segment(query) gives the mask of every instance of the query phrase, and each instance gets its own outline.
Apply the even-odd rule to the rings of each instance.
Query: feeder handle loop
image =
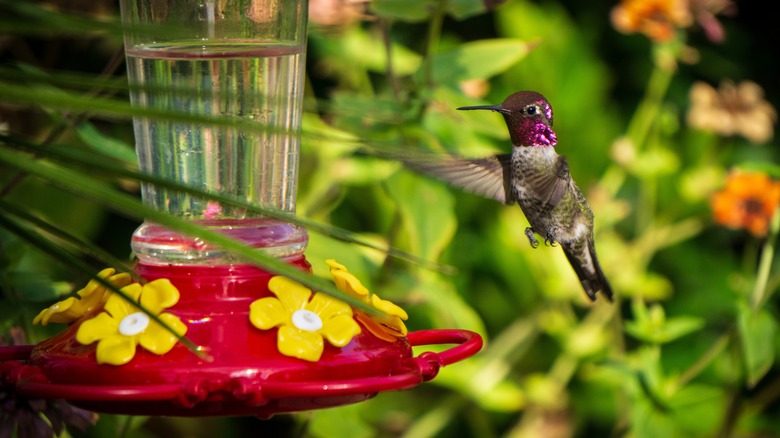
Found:
[[[409,362],[411,366],[397,374],[383,376],[358,378],[327,382],[266,382],[261,385],[264,393],[275,397],[284,396],[309,396],[313,394],[346,395],[408,389],[434,378],[438,372],[439,368],[465,359],[475,354],[482,348],[483,342],[481,336],[474,332],[463,330],[425,330],[407,333],[407,339],[412,347],[417,346],[441,344],[460,344],[454,347],[438,353],[432,352],[423,352],[419,356],[411,358]]]
[[[438,353],[430,352],[423,353],[419,356],[426,356],[430,359],[435,359],[439,366],[446,366],[465,359],[474,355],[483,347],[483,340],[481,336],[474,332],[466,330],[440,329],[433,330],[423,330],[408,333],[407,338],[412,346],[418,346],[440,344],[459,344],[457,346]]]
[[[425,382],[429,381],[436,377],[440,368],[469,357],[477,353],[481,348],[483,344],[481,336],[473,332],[464,330],[424,330],[407,334],[407,339],[413,347],[417,346],[439,344],[459,344],[454,347],[441,352],[433,352],[427,351],[412,359],[417,365],[420,374]]]

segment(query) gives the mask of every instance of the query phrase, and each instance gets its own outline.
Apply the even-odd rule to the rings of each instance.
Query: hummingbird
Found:
[[[520,91],[509,96],[499,105],[469,106],[456,108],[460,110],[487,110],[501,113],[506,123],[512,143],[512,152],[483,158],[469,159],[456,156],[404,160],[408,167],[431,175],[466,191],[510,205],[518,203],[530,225],[524,231],[532,248],[540,246],[535,234],[544,238],[545,244],[552,246],[559,244],[576,274],[585,292],[591,301],[595,301],[599,291],[611,302],[613,298],[613,292],[598,262],[593,237],[594,216],[585,198],[571,176],[567,160],[556,153],[557,138],[553,128],[553,110],[547,99],[535,91]]]

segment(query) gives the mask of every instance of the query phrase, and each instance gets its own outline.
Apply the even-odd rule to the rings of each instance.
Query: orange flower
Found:
[[[722,225],[732,228],[745,228],[757,237],[762,237],[767,234],[772,217],[780,202],[780,183],[774,181],[764,174],[758,173],[733,172],[727,179],[725,188],[712,197],[711,204],[715,221]]]
[[[611,15],[612,24],[618,31],[626,33],[643,33],[652,40],[658,42],[665,42],[674,38],[676,29],[690,26],[693,21],[687,0],[622,0],[620,4],[613,8]]]

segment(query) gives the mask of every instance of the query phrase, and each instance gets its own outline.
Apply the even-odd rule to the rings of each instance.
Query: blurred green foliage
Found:
[[[188,436],[299,435],[315,437],[431,436],[528,437],[607,436],[647,437],[775,436],[780,430],[780,374],[774,364],[779,347],[776,291],[780,278],[774,257],[777,223],[764,239],[713,224],[708,199],[723,185],[729,169],[743,167],[779,176],[776,140],[755,145],[740,136],[721,136],[692,127],[685,121],[694,82],[755,81],[763,87],[769,102],[778,102],[777,28],[765,7],[746,2],[733,16],[718,16],[727,36],[723,43],[711,42],[697,26],[676,29],[668,42],[616,31],[609,18],[614,3],[511,0],[491,8],[476,0],[377,0],[358,7],[370,20],[347,14],[335,24],[318,25],[312,9],[297,211],[300,217],[352,231],[362,239],[456,268],[454,275],[396,259],[376,250],[312,232],[307,255],[316,275],[328,277],[324,259],[337,258],[368,286],[409,311],[409,329],[460,328],[481,332],[487,343],[480,355],[442,370],[433,382],[405,392],[384,393],[358,405],[260,420],[248,418],[189,419],[102,417],[95,428],[77,436]],[[114,2],[97,1],[88,6],[53,0],[27,3],[0,1],[0,74],[0,131],[41,145],[64,144],[133,168],[131,113],[121,67],[121,39]],[[369,152],[386,149],[480,156],[509,150],[508,136],[500,116],[489,113],[458,113],[458,106],[497,103],[521,88],[542,92],[554,106],[559,153],[568,157],[571,170],[595,212],[599,253],[618,302],[589,304],[559,248],[530,248],[524,235],[527,222],[519,209],[461,193]],[[32,343],[51,335],[54,329],[29,326],[37,311],[76,288],[86,278],[0,225],[0,337],[21,326]],[[0,200],[16,205],[121,258],[128,259],[130,235],[139,222],[89,200],[63,193],[19,170],[0,163]],[[137,196],[137,182],[105,176],[106,184]],[[312,0],[311,8],[329,8],[326,3]]]

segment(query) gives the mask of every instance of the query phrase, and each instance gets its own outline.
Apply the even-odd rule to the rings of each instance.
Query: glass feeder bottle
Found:
[[[199,189],[217,192],[250,203],[294,213],[295,207],[306,40],[306,0],[120,0],[125,32],[125,43],[132,104],[161,116],[148,115],[133,117],[140,171]],[[156,209],[187,220],[193,220],[282,259],[291,259],[302,255],[308,238],[304,228],[204,198],[150,184],[142,184],[142,201]],[[147,221],[134,232],[131,245],[140,263],[150,265],[182,264],[189,265],[216,265],[236,263],[230,254],[197,238],[181,234]]]

